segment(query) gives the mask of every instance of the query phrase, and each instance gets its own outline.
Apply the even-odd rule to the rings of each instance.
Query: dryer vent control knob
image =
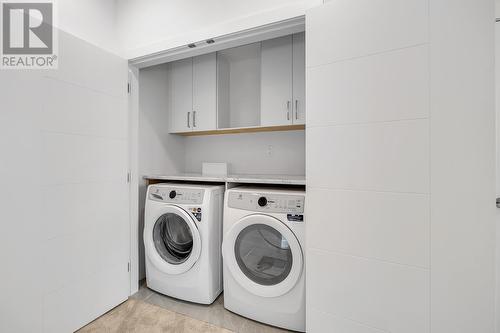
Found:
[[[258,205],[262,207],[266,206],[267,204],[267,199],[264,197],[260,197],[258,200]]]
[[[175,198],[177,193],[175,192],[177,191],[174,190],[170,191],[169,196],[171,199]]]

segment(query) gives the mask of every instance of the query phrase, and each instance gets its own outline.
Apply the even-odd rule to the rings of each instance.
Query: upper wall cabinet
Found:
[[[211,53],[193,58],[193,131],[203,131],[216,129],[217,109],[217,74],[216,53]]]
[[[305,33],[299,33],[223,50],[213,53],[176,61],[170,63],[168,76],[169,92],[170,133],[199,134],[190,132],[206,132],[236,129],[244,131],[300,129],[305,122]]]
[[[262,41],[261,68],[261,76],[262,80],[261,87],[261,125],[266,126],[270,126],[292,124],[292,119],[291,115],[292,109],[292,95],[293,91],[292,78],[292,71],[293,67],[292,60],[292,35],[269,40]]]
[[[170,117],[170,132],[184,132],[192,130],[191,129],[192,95],[192,67],[193,63],[192,58],[188,58],[170,63],[168,67],[168,100],[169,102],[168,109]]]
[[[305,110],[306,112],[305,103],[305,33],[293,34],[293,81],[293,124],[305,124]]]
[[[168,81],[168,93],[170,121],[170,132],[175,133],[195,131],[199,131],[216,130],[216,124],[217,72],[216,53],[212,53],[204,55],[176,61],[169,64]]]
[[[292,35],[264,41],[262,42],[261,75],[262,79],[261,88],[261,126],[270,126],[300,124],[305,124],[305,37],[304,33]]]

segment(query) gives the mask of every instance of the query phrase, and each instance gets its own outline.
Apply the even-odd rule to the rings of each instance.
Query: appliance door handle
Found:
[[[498,198],[496,198],[496,207],[499,208],[500,208],[500,197]]]
[[[191,127],[190,124],[190,112],[187,112],[187,127],[190,128]]]
[[[196,111],[193,111],[193,127],[196,127]]]

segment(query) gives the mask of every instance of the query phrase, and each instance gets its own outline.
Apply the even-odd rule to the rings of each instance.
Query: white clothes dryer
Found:
[[[225,199],[223,248],[224,296],[224,305],[228,310],[260,322],[296,331],[305,331],[305,256],[303,251],[305,238],[304,214],[305,192],[297,190],[270,189],[237,187],[227,191]]]

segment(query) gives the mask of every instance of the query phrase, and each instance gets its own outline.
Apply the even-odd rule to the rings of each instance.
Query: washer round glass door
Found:
[[[268,297],[275,297],[283,295],[293,288],[301,276],[303,259],[300,245],[292,231],[282,222],[270,216],[258,214],[245,217],[234,224],[225,236],[223,253],[229,269],[234,278],[247,290],[259,296]]]
[[[193,246],[193,236],[189,226],[183,218],[177,214],[173,213],[165,213],[159,217],[155,223],[153,230],[153,239],[156,250],[161,257],[170,264],[176,265],[181,264],[187,260],[191,254]]]
[[[144,232],[148,256],[158,269],[171,274],[180,274],[190,269],[199,258],[201,246],[201,239],[197,228],[193,218],[184,210],[176,206],[170,205],[163,208],[159,211],[154,220],[147,221]]]

